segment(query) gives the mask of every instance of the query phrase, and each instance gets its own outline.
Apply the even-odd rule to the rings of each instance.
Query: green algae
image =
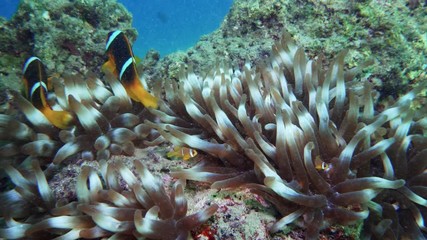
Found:
[[[363,221],[359,221],[356,223],[351,225],[345,226],[344,225],[343,230],[345,234],[345,236],[349,237],[353,239],[361,239],[361,234],[363,227]]]
[[[254,199],[245,199],[244,201],[248,208],[255,210],[255,211],[267,213],[273,216],[276,214],[278,213],[270,207],[272,206],[267,206],[263,205],[258,201]]]

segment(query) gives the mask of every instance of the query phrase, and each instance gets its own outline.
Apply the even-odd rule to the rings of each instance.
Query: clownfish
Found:
[[[321,171],[328,171],[330,167],[330,164],[322,161],[320,157],[318,156],[317,156],[314,161],[314,163],[316,170]]]
[[[147,91],[143,86],[139,78],[136,67],[136,61],[129,42],[123,32],[117,30],[109,33],[107,38],[106,47],[106,52],[108,56],[108,61],[103,65],[103,69],[108,69],[116,76],[125,88],[127,93],[134,101],[142,103],[145,107],[158,108],[158,99]]]
[[[46,118],[55,126],[60,129],[64,129],[68,128],[71,124],[73,117],[69,112],[65,111],[54,111],[48,103],[47,101],[48,81],[45,68],[43,64],[39,58],[35,57],[30,57],[25,63],[23,69],[23,78],[25,95],[26,99],[30,101],[33,105],[36,108],[43,113]]]
[[[174,147],[174,149],[168,153],[167,152],[167,157],[170,158],[177,158],[182,159],[186,161],[194,157],[198,154],[196,150],[190,148],[184,147]]]

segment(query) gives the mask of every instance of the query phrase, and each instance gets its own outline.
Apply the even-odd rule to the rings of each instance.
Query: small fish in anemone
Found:
[[[153,108],[157,108],[157,99],[143,88],[143,84],[136,71],[132,52],[125,36],[120,32],[113,41],[110,37],[107,43],[107,52],[111,59],[116,59],[114,66],[121,71],[119,82],[113,74],[107,71],[103,82],[92,73],[86,76],[70,75],[64,74],[63,78],[57,76],[51,78],[53,90],[47,100],[46,73],[40,59],[33,57],[26,61],[24,69],[24,84],[28,100],[16,92],[12,92],[13,99],[12,101],[25,116],[26,120],[17,122],[15,118],[4,114],[0,115],[0,132],[3,133],[0,138],[8,143],[0,149],[0,156],[9,157],[6,161],[11,162],[15,166],[21,164],[29,155],[31,158],[42,157],[42,165],[52,162],[58,164],[68,158],[80,153],[85,160],[96,159],[108,159],[111,154],[116,155],[121,154],[132,155],[135,149],[134,142],[148,140],[149,130],[142,123],[149,113],[139,102],[140,101]],[[128,92],[138,96],[138,103],[133,104]],[[123,56],[131,58],[130,64],[116,60]],[[60,109],[64,111],[56,111],[51,109]],[[122,64],[129,64],[125,68]],[[10,129],[10,125],[15,127]]]
[[[179,82],[165,80],[165,100],[160,102],[160,110],[150,109],[162,122],[146,121],[147,126],[156,129],[163,138],[178,146],[184,146],[209,154],[222,160],[223,166],[212,165],[209,161],[202,161],[189,169],[176,169],[171,173],[174,177],[212,183],[211,188],[246,187],[273,203],[283,217],[270,228],[273,233],[283,229],[290,224],[296,224],[305,230],[306,239],[317,239],[320,231],[334,224],[346,225],[364,221],[364,237],[376,239],[421,239],[426,236],[427,188],[427,119],[424,106],[421,118],[415,119],[411,102],[416,101],[423,86],[417,87],[380,112],[375,112],[372,86],[367,82],[363,83],[363,90],[356,88],[360,81],[355,77],[369,61],[353,69],[345,70],[344,65],[346,51],[340,52],[329,66],[322,67],[323,58],[308,60],[303,49],[296,46],[289,33],[284,33],[281,39],[273,46],[271,60],[255,68],[246,64],[242,70],[221,66],[214,67],[204,78],[194,74],[191,69],[182,73]]]
[[[176,146],[171,151],[167,153],[167,157],[170,158],[176,158],[181,159],[185,161],[189,160],[194,157],[198,154],[196,150],[189,148],[184,147],[180,147]]]
[[[99,172],[90,166],[83,166],[80,174],[77,179],[76,190],[77,200],[68,202],[56,201],[45,176],[37,160],[32,160],[29,171],[19,170],[9,165],[4,166],[4,170],[16,187],[0,194],[0,216],[5,220],[0,229],[0,237],[8,239],[90,239],[99,238],[120,239],[139,239],[143,238],[168,240],[179,239],[186,240],[189,235],[189,231],[207,221],[216,211],[218,206],[213,204],[198,212],[187,216],[187,201],[184,195],[185,181],[177,181],[174,185],[171,193],[167,194],[160,180],[153,176],[144,164],[137,160],[134,161],[135,172],[133,172],[122,163],[118,162],[109,163],[101,162]]]

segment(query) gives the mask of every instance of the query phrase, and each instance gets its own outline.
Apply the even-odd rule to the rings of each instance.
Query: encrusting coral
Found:
[[[365,82],[362,89],[357,88],[358,82],[354,77],[366,64],[344,71],[345,52],[340,53],[326,71],[321,65],[322,59],[308,61],[302,48],[298,48],[288,33],[274,45],[271,61],[254,68],[247,64],[241,71],[218,65],[202,79],[190,70],[182,74],[179,84],[168,79],[164,83],[165,100],[159,100],[159,109],[144,108],[139,104],[133,104],[122,85],[108,71],[104,80],[107,84],[95,77],[66,76],[53,79],[53,97],[49,100],[51,105],[75,114],[73,128],[63,130],[57,129],[28,101],[16,92],[12,93],[14,102],[28,119],[20,122],[10,115],[0,114],[1,139],[4,143],[0,152],[6,173],[16,187],[0,195],[0,204],[3,208],[13,201],[20,211],[2,209],[1,214],[7,225],[0,230],[0,237],[12,238],[61,236],[65,239],[102,237],[106,236],[181,239],[195,226],[207,220],[216,210],[217,206],[213,205],[199,213],[185,217],[186,203],[183,197],[183,181],[179,180],[169,197],[139,160],[135,162],[136,174],[118,162],[101,167],[99,175],[94,169],[84,166],[77,182],[77,201],[66,203],[55,203],[40,166],[61,165],[77,155],[86,160],[108,160],[111,154],[133,155],[136,143],[143,141],[148,145],[155,145],[167,141],[177,146],[186,146],[222,159],[223,165],[217,166],[203,160],[192,168],[173,170],[172,176],[182,179],[211,182],[213,188],[248,187],[274,204],[283,217],[271,227],[272,232],[280,231],[288,224],[295,223],[306,230],[306,239],[315,239],[321,230],[333,224],[348,224],[365,220],[365,235],[375,238],[420,238],[425,234],[424,217],[427,205],[426,182],[427,118],[415,119],[411,103],[421,91],[421,86],[404,95],[388,108],[380,112],[375,111],[371,85]],[[156,86],[154,95],[159,96],[162,89]]]
[[[326,71],[321,67],[322,60],[307,60],[303,49],[297,47],[287,33],[273,47],[273,56],[270,62],[256,68],[246,65],[242,71],[225,67],[216,67],[203,79],[190,71],[182,75],[179,83],[165,82],[166,101],[160,104],[160,110],[149,110],[161,119],[161,123],[145,122],[151,127],[156,129],[166,139],[176,145],[190,147],[210,154],[221,159],[227,167],[211,166],[204,161],[191,168],[172,172],[172,176],[199,181],[211,182],[213,188],[244,186],[263,196],[274,204],[284,217],[271,227],[272,233],[280,230],[290,223],[296,223],[306,229],[306,239],[316,239],[321,229],[336,223],[345,225],[366,219],[367,236],[379,238],[385,237],[399,239],[403,237],[420,238],[425,234],[424,215],[427,201],[425,176],[427,143],[427,118],[413,119],[414,111],[410,106],[421,89],[417,88],[403,96],[387,109],[381,112],[375,112],[370,83],[364,83],[362,92],[351,88],[358,83],[354,78],[364,65],[345,71],[344,66],[345,51],[340,53]]]
[[[106,164],[105,162],[101,163],[100,173],[88,166],[83,166],[82,171],[77,180],[76,188],[77,200],[68,203],[56,201],[38,162],[33,159],[30,172],[20,171],[8,164],[4,169],[16,187],[0,195],[2,216],[7,224],[5,228],[0,229],[0,236],[9,239],[44,239],[58,237],[54,239],[76,239],[81,238],[90,239],[104,237],[110,237],[116,239],[138,239],[142,237],[153,239],[187,239],[190,230],[203,223],[216,212],[218,207],[215,203],[203,210],[187,216],[187,202],[184,195],[184,181],[176,182],[170,195],[167,194],[161,182],[150,173],[142,162],[134,160],[135,174],[120,162]]]

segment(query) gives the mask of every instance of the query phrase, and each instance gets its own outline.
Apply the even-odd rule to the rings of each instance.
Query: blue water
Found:
[[[138,38],[133,46],[134,52],[136,56],[143,57],[149,49],[154,49],[160,52],[162,57],[173,52],[180,50],[185,50],[195,44],[202,35],[207,34],[217,29],[230,8],[233,0],[119,0],[133,15],[133,25],[137,30],[139,34]],[[8,19],[13,15],[17,8],[19,0],[0,0],[0,15]]]
[[[16,10],[19,2],[19,0],[1,0],[0,5],[0,16],[4,17],[9,20]]]
[[[210,33],[219,27],[224,17],[227,13],[232,3],[232,0],[144,0],[140,1],[132,0],[122,0],[121,2],[125,5],[127,9],[130,9],[133,15],[133,24],[139,32],[138,38],[134,44],[134,51],[137,56],[144,56],[146,51],[151,48],[156,49],[163,56],[178,50],[184,50],[194,45],[202,35]]]

